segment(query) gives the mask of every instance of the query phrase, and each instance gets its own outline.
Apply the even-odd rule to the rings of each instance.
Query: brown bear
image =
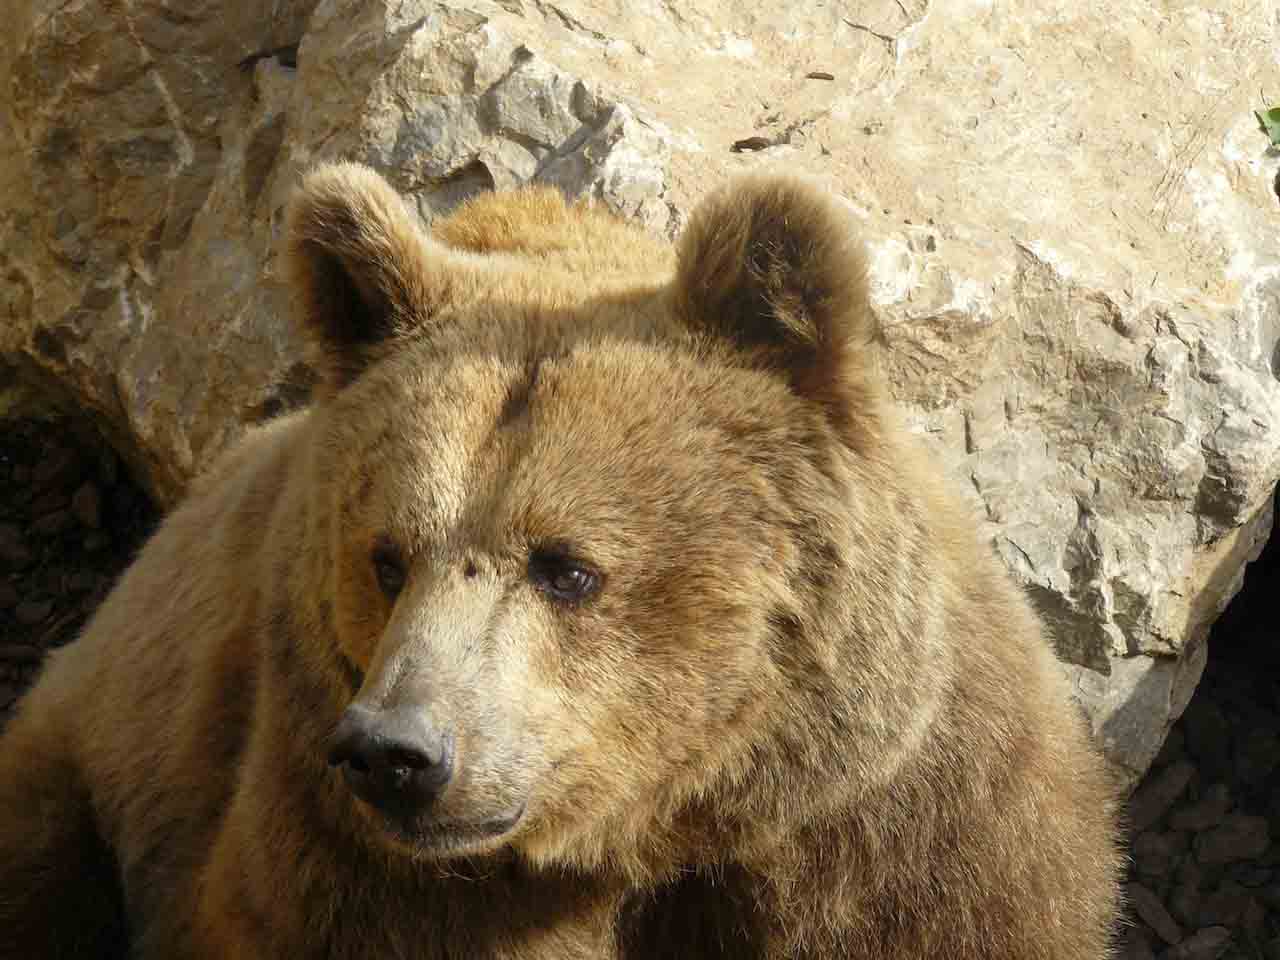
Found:
[[[820,190],[789,178],[746,177],[703,201],[675,250],[597,209],[538,188],[477,199],[426,231],[382,178],[357,165],[330,165],[308,174],[290,208],[285,263],[298,315],[324,376],[312,407],[260,428],[223,459],[163,524],[76,643],[55,654],[0,739],[0,957],[478,959],[647,958],[1101,960],[1117,906],[1116,797],[1039,623],[950,488],[897,424],[876,371],[871,313],[852,227]]]

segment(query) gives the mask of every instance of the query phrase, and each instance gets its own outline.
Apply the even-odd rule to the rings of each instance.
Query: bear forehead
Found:
[[[559,536],[598,539],[601,531],[620,532],[659,520],[692,527],[740,506],[742,496],[760,497],[770,461],[797,447],[790,439],[798,420],[785,412],[794,404],[784,386],[767,377],[679,344],[602,339],[577,343],[565,353],[496,356],[482,352],[445,353],[407,348],[356,384],[330,409],[331,449],[340,452],[338,462],[359,465],[345,480],[344,498],[358,498],[373,514],[398,513],[405,527],[429,527],[437,533],[465,524],[522,528],[529,536]]]

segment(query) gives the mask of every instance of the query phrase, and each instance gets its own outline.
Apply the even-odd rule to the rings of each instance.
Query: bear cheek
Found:
[[[337,572],[337,581],[334,602],[334,626],[340,648],[344,656],[363,672],[367,671],[390,613],[390,605],[378,588],[374,574],[367,562],[357,565],[350,562]]]

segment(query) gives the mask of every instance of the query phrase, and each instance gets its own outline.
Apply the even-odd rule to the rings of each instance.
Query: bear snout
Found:
[[[353,704],[347,708],[329,741],[328,764],[341,768],[346,783],[357,797],[382,812],[398,819],[412,819],[427,809],[452,779],[454,768],[454,740],[452,734],[434,729],[419,712],[406,708],[379,710]]]

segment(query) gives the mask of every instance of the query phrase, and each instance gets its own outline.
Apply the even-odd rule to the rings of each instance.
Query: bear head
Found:
[[[530,189],[476,199],[428,231],[375,172],[340,163],[307,174],[289,209],[286,264],[299,321],[318,354],[322,378],[309,420],[308,521],[327,614],[317,639],[331,648],[343,719],[333,760],[352,779],[355,809],[390,846],[420,857],[475,856],[510,846],[534,862],[651,871],[695,856],[697,844],[729,843],[754,804],[803,805],[807,778],[823,776],[861,714],[821,706],[834,689],[869,702],[861,741],[890,738],[895,704],[871,706],[877,687],[825,638],[877,602],[878,571],[850,569],[845,544],[864,537],[866,556],[901,565],[894,543],[875,543],[882,391],[867,352],[873,329],[856,236],[838,207],[814,187],[786,177],[743,177],[712,193],[695,211],[675,251],[589,205],[568,205],[554,190]],[[849,490],[872,490],[850,519]],[[818,704],[794,718],[798,696]],[[839,767],[856,777],[852,754]],[[877,643],[869,627],[856,641]]]

